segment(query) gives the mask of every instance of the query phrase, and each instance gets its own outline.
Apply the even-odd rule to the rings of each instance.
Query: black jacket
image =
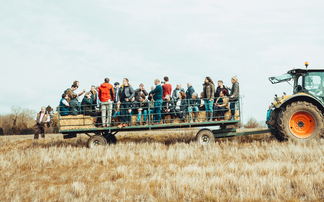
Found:
[[[172,100],[169,101],[169,106],[168,106],[170,110],[170,111],[174,111],[176,106],[175,102]],[[162,104],[162,111],[164,114],[167,108],[167,103],[168,103],[165,99]]]
[[[148,110],[148,101],[146,100],[142,102],[136,102],[136,103],[135,106],[136,104],[136,109],[142,108],[144,110]]]
[[[181,102],[180,111],[187,111],[188,105],[188,100],[186,99],[181,99]],[[174,101],[175,105],[176,108],[176,105],[179,99],[178,99]]]
[[[228,90],[223,84],[223,88],[221,88],[218,86],[215,93],[215,100],[219,97],[221,96],[219,95],[222,90],[226,90],[227,94],[224,96],[229,96],[228,91]]]
[[[141,89],[137,89],[135,92],[135,100],[139,102],[139,101],[141,94]],[[142,91],[145,96],[149,95],[148,94],[148,93],[145,89]]]

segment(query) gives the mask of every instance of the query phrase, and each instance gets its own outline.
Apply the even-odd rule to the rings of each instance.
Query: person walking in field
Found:
[[[103,127],[108,127],[111,121],[111,118],[113,106],[113,102],[115,98],[115,93],[113,87],[109,82],[110,81],[109,78],[105,78],[104,81],[104,83],[99,87],[98,92],[99,98],[101,102],[102,121]]]
[[[40,132],[43,139],[44,137],[45,139],[45,124],[50,122],[50,116],[46,113],[45,108],[46,107],[41,107],[41,111],[38,113],[37,114],[35,118],[36,123],[35,130],[36,128],[35,132],[34,139],[38,139],[39,137]]]

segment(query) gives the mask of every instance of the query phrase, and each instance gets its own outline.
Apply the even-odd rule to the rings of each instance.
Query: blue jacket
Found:
[[[195,91],[193,87],[191,86],[187,89],[186,93],[186,97],[187,99],[191,99],[192,97],[192,95]]]
[[[63,103],[64,100],[67,100],[63,98],[60,100],[59,106],[60,108],[60,115],[64,116],[65,115],[69,115],[69,107],[64,104]]]
[[[154,95],[153,96],[153,100],[157,101],[161,101],[162,99],[163,90],[161,85],[157,85],[153,91],[151,91],[152,94],[156,94]]]

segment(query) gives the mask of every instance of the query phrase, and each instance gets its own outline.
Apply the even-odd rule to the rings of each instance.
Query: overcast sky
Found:
[[[75,80],[79,80],[81,89],[89,90],[91,85],[100,85],[105,77],[109,77],[112,82],[121,81],[125,77],[129,78],[131,85],[137,88],[140,83],[144,83],[147,90],[152,86],[155,78],[161,79],[167,75],[173,87],[180,82],[186,90],[186,83],[191,82],[196,92],[201,93],[205,76],[209,76],[216,82],[221,79],[227,86],[231,85],[230,78],[235,75],[239,77],[241,95],[244,95],[243,102],[244,123],[250,117],[265,121],[266,111],[275,94],[282,95],[282,92],[292,93],[292,88],[286,83],[273,85],[268,81],[268,77],[282,74],[295,67],[304,67],[304,62],[309,61],[309,68],[324,68],[324,1],[213,1],[168,1],[137,0],[133,1],[56,1],[1,0],[0,5],[0,65],[1,69],[0,90],[2,95],[0,101],[0,114],[10,113],[12,105],[37,110],[46,105],[56,107],[61,99],[61,95]]]

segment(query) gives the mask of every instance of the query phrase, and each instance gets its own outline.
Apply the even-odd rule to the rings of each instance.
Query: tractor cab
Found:
[[[308,62],[305,63],[306,69],[295,69],[289,70],[286,74],[275,77],[269,77],[269,81],[273,84],[287,82],[293,86],[293,95],[287,95],[285,94],[281,97],[275,95],[275,99],[271,104],[267,113],[267,119],[266,123],[271,130],[271,134],[280,141],[283,141],[289,139],[296,141],[307,141],[321,136],[324,129],[324,69],[308,69]]]
[[[293,94],[305,93],[313,96],[321,100],[322,102],[324,99],[324,69],[307,69],[308,64],[306,62],[306,69],[294,69],[290,70],[285,74],[280,76],[274,77],[269,77],[269,81],[273,84],[293,81]]]

